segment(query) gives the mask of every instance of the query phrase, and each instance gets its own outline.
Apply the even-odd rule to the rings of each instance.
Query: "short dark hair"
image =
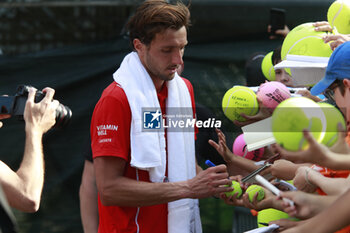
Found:
[[[264,82],[265,82],[266,79],[262,71],[261,66],[263,60],[265,56],[265,53],[261,52],[256,52],[251,55],[246,61],[245,66],[245,74],[246,82],[247,86],[257,86]]]
[[[273,51],[273,53],[271,57],[272,61],[272,64],[275,65],[281,62],[281,49],[282,47],[280,46],[276,48]]]
[[[156,34],[166,30],[170,28],[176,30],[177,30],[184,26],[185,26],[187,30],[190,25],[190,13],[188,7],[182,3],[178,2],[174,5],[162,0],[147,0],[142,3],[136,10],[133,16],[129,20],[126,26],[129,36],[131,46],[134,50],[133,40],[137,38],[144,44],[149,45],[154,38]]]
[[[332,89],[336,87],[339,87],[340,92],[342,95],[343,97],[345,94],[345,86],[343,82],[343,80],[339,79],[337,79],[328,87]]]

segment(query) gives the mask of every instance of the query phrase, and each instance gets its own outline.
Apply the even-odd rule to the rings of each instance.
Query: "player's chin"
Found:
[[[170,80],[174,79],[175,76],[175,72],[167,72],[169,73],[164,74],[162,79],[165,81],[170,81]]]

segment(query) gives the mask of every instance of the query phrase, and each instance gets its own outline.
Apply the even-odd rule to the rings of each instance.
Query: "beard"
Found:
[[[160,77],[158,78],[164,81],[168,81],[172,80],[175,76],[175,73],[168,75],[161,75],[157,76]]]

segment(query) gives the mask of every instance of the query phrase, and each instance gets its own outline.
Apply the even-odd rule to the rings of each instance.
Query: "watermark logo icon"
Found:
[[[147,111],[143,111],[143,128],[146,129],[160,129],[161,127],[162,118],[162,114],[160,110],[158,108],[157,110]]]

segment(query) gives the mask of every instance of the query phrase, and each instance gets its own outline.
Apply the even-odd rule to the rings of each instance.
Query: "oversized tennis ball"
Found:
[[[334,1],[328,9],[327,16],[328,21],[331,26],[336,28],[337,32],[341,34],[350,34],[350,1],[348,0],[336,0],[338,1]]]
[[[304,137],[302,132],[304,129],[308,129],[317,142],[321,142],[325,134],[326,126],[326,119],[321,107],[317,103],[310,99],[305,97],[292,97],[281,102],[274,111],[272,115],[272,129],[273,135],[277,143],[281,144],[286,149],[292,151],[298,151],[307,147],[307,142]]]
[[[322,102],[317,103],[321,108],[323,111],[326,118],[327,125],[326,128],[325,135],[321,143],[329,147],[333,146],[336,142],[338,139],[338,125],[340,122],[345,130],[345,121],[343,116],[339,110],[337,108],[330,104]]]
[[[255,161],[259,161],[261,160],[265,150],[264,147],[257,149],[253,151],[249,151],[248,152],[246,143],[244,139],[244,134],[240,134],[234,141],[232,150],[235,155],[241,156],[247,159]]]
[[[233,191],[229,192],[227,192],[224,194],[228,197],[234,196],[237,192],[239,194],[236,197],[236,198],[240,198],[242,195],[242,190],[239,182],[235,181],[232,181],[232,183],[231,187],[233,187]]]
[[[286,59],[287,54],[296,55],[314,56],[325,57],[330,57],[332,51],[329,44],[324,43],[322,37],[328,34],[325,32],[318,32],[314,30],[314,26],[310,23],[304,23],[292,29],[287,35],[283,42],[281,52],[281,56],[282,60]]]
[[[247,120],[239,114],[243,113],[251,116],[257,114],[259,107],[255,92],[247,87],[243,86],[235,86],[228,90],[225,94],[222,101],[222,106],[224,114],[228,118],[232,121],[236,120],[241,121]]]
[[[289,90],[283,83],[275,81],[270,81],[272,82],[268,82],[261,84],[256,94],[259,100],[261,100],[263,104],[264,105],[272,110],[274,110],[282,101],[291,97],[290,91]]]
[[[285,219],[290,218],[288,214],[284,212],[271,208],[267,209],[265,209],[258,212],[257,220],[258,224],[258,227],[264,227],[263,225],[259,224],[260,222],[263,223],[269,223],[269,222],[281,219]]]
[[[270,81],[274,81],[276,79],[275,74],[275,72],[272,59],[273,51],[270,52],[264,56],[263,60],[261,64],[261,69],[266,79],[268,79]]]
[[[265,197],[265,193],[263,188],[261,186],[257,185],[251,185],[246,189],[245,193],[248,193],[249,197],[249,201],[253,203],[254,197],[255,196],[257,192],[258,193],[257,198],[258,201],[260,201]]]

